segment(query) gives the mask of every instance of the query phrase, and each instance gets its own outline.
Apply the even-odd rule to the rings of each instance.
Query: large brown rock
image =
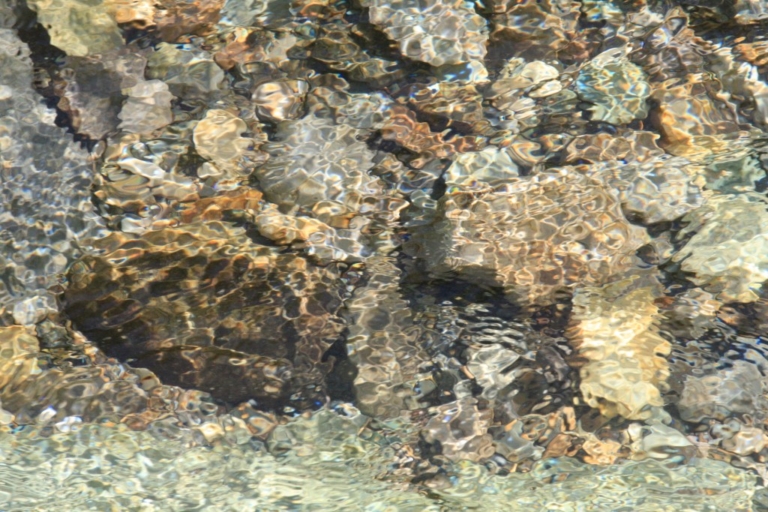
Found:
[[[340,335],[343,325],[335,313],[341,304],[335,268],[312,266],[305,258],[251,242],[243,230],[219,221],[205,221],[136,235],[114,233],[94,243],[100,254],[83,258],[70,269],[68,277],[70,284],[63,296],[63,310],[88,338],[96,342],[107,354],[156,372],[165,383],[211,392],[214,397],[233,403],[255,398],[264,407],[290,406],[301,410],[324,400],[323,380],[331,364],[322,362],[323,354]]]

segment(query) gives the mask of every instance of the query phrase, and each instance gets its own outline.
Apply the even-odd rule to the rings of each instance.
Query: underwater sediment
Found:
[[[45,510],[54,502],[58,508],[332,510],[516,510],[522,509],[757,510],[768,508],[768,350],[768,197],[768,83],[768,2],[553,0],[11,0],[0,6],[0,508]]]

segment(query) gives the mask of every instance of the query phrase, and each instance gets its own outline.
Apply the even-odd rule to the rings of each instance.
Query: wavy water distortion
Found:
[[[665,0],[5,0],[0,7],[0,510],[484,510],[768,510],[768,289],[768,1]]]

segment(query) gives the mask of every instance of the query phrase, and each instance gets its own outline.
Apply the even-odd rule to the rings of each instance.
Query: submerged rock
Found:
[[[456,272],[463,279],[503,287],[524,303],[547,304],[553,302],[557,292],[595,284],[602,284],[631,267],[634,251],[643,244],[645,231],[629,224],[621,211],[619,199],[597,180],[569,169],[560,169],[525,177],[509,177],[503,185],[477,192],[457,188],[438,201],[435,224],[415,228],[406,249],[420,259],[434,273]]]
[[[185,102],[194,103],[212,96],[223,88],[225,77],[221,68],[214,62],[213,57],[206,51],[190,45],[177,46],[165,43],[159,43],[153,52],[148,55],[146,78],[161,80],[167,84],[171,93]]]
[[[309,88],[305,81],[293,80],[274,82],[266,82],[258,86],[253,93],[252,99],[255,104],[259,116],[273,122],[278,122],[296,118],[301,115],[304,98]]]
[[[430,359],[422,346],[423,331],[414,321],[408,302],[399,293],[400,273],[392,260],[382,257],[369,259],[366,265],[369,273],[366,283],[355,290],[347,303],[345,316],[348,327],[347,346],[350,362],[356,366],[357,372],[353,385],[358,405],[363,412],[377,418],[389,419],[395,418],[419,405],[417,389],[419,375],[429,363]]]
[[[694,76],[689,76],[686,82],[680,84],[673,81],[666,82],[657,88],[650,97],[659,105],[651,111],[650,119],[662,136],[661,143],[669,153],[690,158],[700,158],[727,151],[729,143],[740,136],[736,113],[719,99],[719,81],[701,81]]]
[[[480,133],[487,131],[488,122],[483,117],[482,96],[473,84],[462,84],[454,82],[438,82],[433,84],[413,85],[397,92],[401,102],[405,101],[417,111],[439,123],[465,130],[470,130]]]
[[[681,398],[677,405],[682,419],[692,422],[699,422],[707,419],[724,420],[734,414],[753,414],[764,409],[768,405],[763,402],[763,377],[755,364],[743,361],[735,361],[731,367],[722,369],[708,375],[698,376],[691,375],[686,378]]]
[[[140,237],[115,233],[94,242],[99,252],[76,263],[69,272],[70,285],[63,296],[63,310],[86,336],[98,343],[105,352],[156,372],[166,383],[209,391],[214,397],[233,403],[254,399],[263,407],[314,408],[325,400],[323,379],[330,365],[321,361],[325,352],[341,333],[343,325],[336,313],[341,304],[335,269],[312,266],[305,258],[253,243],[242,230],[218,221],[203,221],[149,232]]]
[[[73,129],[78,133],[95,140],[100,139],[116,131],[120,121],[119,117],[129,89],[143,83],[146,58],[134,48],[122,47],[102,55],[85,57],[67,57],[63,69],[56,70],[53,79],[53,89],[56,95],[60,97],[57,107],[69,115]]]
[[[596,36],[590,40],[587,35],[597,36],[586,29],[583,33],[577,30],[580,13],[580,3],[572,0],[558,1],[547,0],[543,1],[531,0],[490,0],[490,5],[492,14],[493,30],[492,36],[494,40],[508,40],[514,43],[514,55],[527,57],[531,60],[537,60],[554,58],[583,60],[588,54],[589,49],[599,43]]]
[[[31,0],[28,5],[38,13],[38,20],[46,28],[51,39],[51,43],[69,55],[75,57],[82,57],[107,53],[123,45],[123,39],[114,16],[111,6],[111,0],[98,0],[91,2],[76,0]]]
[[[159,221],[171,218],[174,210],[179,204],[199,199],[202,187],[194,179],[165,170],[162,161],[153,161],[147,147],[138,135],[130,135],[116,140],[114,145],[107,148],[104,164],[97,175],[95,182],[98,188],[94,195],[110,225],[117,227],[126,232],[143,232]]]
[[[334,119],[336,123],[350,126],[360,130],[380,130],[392,116],[391,110],[393,102],[386,94],[380,92],[372,93],[349,93],[350,84],[333,75],[324,75],[317,78],[307,98],[308,110],[318,117]]]
[[[213,27],[219,19],[221,10],[226,0],[155,0],[155,15],[154,20],[155,28],[165,42],[176,42],[181,36],[198,35],[206,35],[213,31]]]
[[[394,142],[419,155],[408,163],[412,167],[418,169],[434,159],[446,159],[460,153],[479,150],[485,145],[481,137],[461,136],[447,138],[444,133],[434,132],[428,123],[418,121],[416,114],[406,107],[397,105],[390,110],[390,114],[381,129],[381,134],[383,139]]]
[[[576,90],[582,100],[591,103],[592,119],[618,125],[627,124],[636,119],[644,119],[648,113],[646,101],[652,91],[645,79],[642,69],[628,60],[623,49],[615,48],[600,54],[586,64],[580,71],[576,83]]]
[[[375,193],[381,191],[381,183],[374,177],[369,176],[367,172],[373,165],[373,153],[363,141],[357,140],[358,133],[355,129],[312,116],[307,116],[300,120],[281,124],[277,136],[277,141],[264,147],[272,156],[267,164],[256,170],[255,174],[268,199],[289,211],[302,207],[311,209],[319,203],[335,203],[339,215],[359,211],[367,191]]]
[[[267,199],[280,206],[283,211],[293,213],[304,212],[336,230],[340,237],[357,239],[370,237],[369,242],[361,241],[360,250],[347,255],[354,261],[374,253],[379,239],[384,246],[391,248],[392,244],[387,242],[388,234],[400,211],[406,206],[406,202],[394,192],[387,189],[386,184],[370,172],[374,165],[374,154],[360,138],[361,131],[346,125],[336,125],[332,121],[309,115],[297,121],[283,123],[278,127],[277,140],[262,147],[270,154],[270,160],[253,172]]]
[[[126,90],[128,97],[118,117],[121,118],[120,129],[130,133],[138,133],[151,132],[162,128],[170,124],[173,120],[171,109],[171,103],[173,96],[170,92],[167,84],[159,80],[149,80],[140,83]]]
[[[671,345],[659,335],[657,323],[658,309],[654,302],[661,294],[661,287],[654,276],[637,275],[625,278],[601,287],[587,287],[579,289],[574,296],[574,308],[570,336],[579,354],[586,362],[581,368],[580,390],[587,404],[598,409],[606,416],[620,415],[628,419],[647,419],[655,415],[654,410],[664,405],[661,395],[669,372],[665,356],[670,353]]]
[[[4,391],[4,398],[7,403],[10,390],[20,387],[27,378],[40,372],[36,357],[39,350],[39,343],[36,336],[28,327],[20,326],[0,327],[0,365],[1,374],[0,381],[0,386]]]
[[[423,430],[422,435],[427,443],[440,443],[442,454],[451,460],[467,460],[478,461],[488,457],[493,453],[492,437],[488,432],[488,427],[492,418],[492,411],[479,409],[475,399],[467,398],[437,407],[432,418],[428,421]]]
[[[154,374],[144,369],[132,369],[105,357],[79,333],[61,325],[60,319],[52,316],[56,321],[44,320],[35,327],[14,326],[1,328],[0,366],[4,369],[4,377],[0,391],[0,421],[8,414],[13,422],[20,425],[35,425],[61,432],[75,432],[84,426],[94,423],[109,424],[124,423],[136,430],[146,429],[153,421],[174,418],[176,431],[207,420],[214,420],[218,409],[208,394],[193,390],[186,390],[162,385]]]
[[[681,234],[695,233],[672,260],[680,263],[682,270],[691,274],[689,278],[695,283],[716,294],[723,301],[751,302],[757,300],[759,287],[768,279],[768,261],[765,256],[768,249],[768,205],[761,196],[753,194],[715,196],[709,199],[703,206],[687,215],[684,219],[689,223]]]
[[[58,277],[75,259],[88,250],[88,240],[100,233],[104,228],[91,203],[90,190],[93,175],[87,152],[70,139],[64,130],[54,125],[55,113],[43,105],[43,100],[32,90],[33,68],[28,49],[10,30],[0,28],[0,107],[0,165],[3,170],[0,176],[0,222],[3,234],[0,247],[0,311],[13,308],[14,303],[33,298],[41,307],[41,314],[56,306],[48,289],[58,283]]]
[[[402,64],[395,60],[377,56],[374,40],[374,30],[368,25],[351,25],[337,20],[333,23],[323,24],[319,27],[318,37],[313,43],[311,49],[312,58],[327,65],[333,70],[345,72],[348,77],[353,80],[377,86],[385,85],[404,75]],[[358,43],[368,42],[371,46],[370,50],[364,50]]]
[[[242,179],[250,174],[253,165],[259,161],[255,148],[260,144],[252,138],[243,136],[249,129],[248,125],[233,112],[220,109],[211,109],[206,112],[206,116],[196,124],[193,134],[193,138],[195,150],[199,155],[209,161],[208,167],[198,170],[198,175],[204,174],[208,177]]]
[[[382,27],[385,33],[397,42],[403,56],[424,62],[436,67],[482,60],[486,53],[487,32],[485,19],[473,12],[463,0],[437,1],[429,0],[422,2],[415,0],[362,0],[362,5],[369,8],[371,22]]]
[[[509,152],[493,146],[489,146],[480,151],[459,154],[446,171],[444,177],[447,187],[457,187],[461,189],[486,188],[490,185],[503,183],[518,175],[518,169]]]

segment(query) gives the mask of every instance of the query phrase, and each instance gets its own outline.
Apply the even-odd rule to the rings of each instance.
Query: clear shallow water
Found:
[[[451,478],[440,487],[409,485],[397,477],[383,478],[381,471],[390,464],[392,449],[376,440],[359,438],[355,430],[335,423],[333,430],[317,426],[332,421],[327,413],[320,413],[311,421],[297,421],[276,434],[280,438],[290,427],[302,433],[285,441],[287,447],[277,457],[250,443],[188,448],[189,438],[161,442],[153,435],[117,427],[85,426],[79,432],[42,437],[38,428],[2,437],[3,463],[1,471],[4,505],[14,510],[53,510],[63,506],[79,510],[101,510],[117,507],[124,510],[246,510],[515,510],[527,508],[543,510],[750,510],[755,484],[751,476],[722,462],[698,460],[672,470],[653,460],[606,467],[587,465],[571,459],[539,461],[530,473],[495,476],[475,463],[462,463],[453,468]]]
[[[0,5],[0,154],[3,202],[0,208],[0,497],[2,509],[283,510],[752,510],[764,508],[765,410],[765,246],[768,235],[764,161],[763,3],[741,1],[729,6],[591,1],[462,3],[280,1],[98,2],[28,0]]]

